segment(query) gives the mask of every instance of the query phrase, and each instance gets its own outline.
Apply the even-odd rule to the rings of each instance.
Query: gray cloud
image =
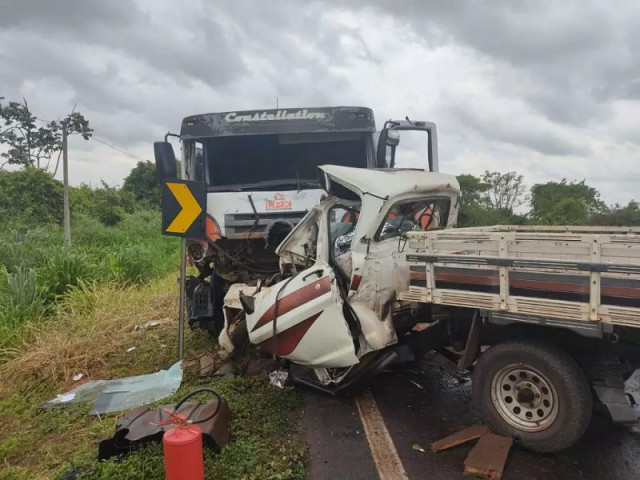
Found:
[[[152,142],[168,130],[178,130],[181,117],[199,112],[275,106],[276,97],[286,106],[358,103],[373,107],[379,120],[400,114],[439,122],[443,170],[449,165],[462,169],[504,169],[518,156],[517,167],[534,178],[572,176],[590,178],[614,199],[631,197],[638,188],[625,179],[637,178],[640,135],[635,118],[640,89],[640,3],[629,0],[613,6],[595,1],[460,1],[437,0],[345,2],[276,0],[218,1],[194,0],[177,5],[169,0],[124,0],[113,2],[23,0],[0,3],[0,94],[12,99],[26,96],[39,115],[55,117],[69,111],[75,103],[90,120],[97,136],[149,159]],[[92,142],[76,146],[84,175],[90,175],[91,147],[102,159],[109,150]],[[106,171],[111,183],[119,183],[133,159],[118,157]],[[610,167],[605,175],[594,175],[592,167],[605,154]],[[612,175],[625,176],[624,186],[615,189]]]
[[[520,2],[504,1],[478,2],[468,1],[452,2],[447,0],[390,2],[372,0],[367,5],[394,17],[399,25],[409,26],[416,37],[428,45],[452,43],[460,44],[501,65],[505,81],[496,80],[504,92],[527,100],[532,107],[553,121],[585,125],[606,117],[609,113],[605,101],[614,99],[635,98],[640,74],[640,57],[636,53],[640,47],[640,4],[632,1],[617,3],[615,7],[607,3],[571,0],[561,2],[551,1],[530,1]],[[360,8],[361,2],[351,1],[353,8]]]

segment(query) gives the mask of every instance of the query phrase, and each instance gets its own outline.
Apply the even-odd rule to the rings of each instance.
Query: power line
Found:
[[[102,144],[119,152],[129,156],[140,161],[147,161],[121,148],[111,144],[103,140],[101,140],[92,135],[90,138]]]

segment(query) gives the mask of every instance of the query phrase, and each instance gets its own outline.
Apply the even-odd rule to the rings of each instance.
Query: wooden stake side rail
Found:
[[[410,269],[410,287],[399,295],[400,300],[484,309],[495,311],[579,321],[602,322],[636,327],[640,327],[640,228],[564,227],[542,227],[499,226],[407,233],[403,251]]]

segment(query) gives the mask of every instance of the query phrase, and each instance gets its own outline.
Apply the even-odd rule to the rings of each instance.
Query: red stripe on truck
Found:
[[[282,297],[278,302],[278,316],[281,316],[306,303],[331,291],[331,283],[330,278],[326,276],[315,281],[293,292]],[[275,303],[262,315],[256,324],[252,329],[252,332],[263,326],[273,321],[275,314]]]
[[[276,334],[275,339],[272,337],[264,341],[259,344],[262,349],[272,354],[279,356],[285,356],[291,354],[295,349],[309,329],[321,314],[321,311],[291,327],[288,329]]]

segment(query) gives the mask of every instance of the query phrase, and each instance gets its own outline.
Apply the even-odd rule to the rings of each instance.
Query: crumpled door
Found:
[[[347,367],[358,363],[353,338],[343,312],[343,301],[340,295],[333,270],[327,263],[319,261],[311,267],[271,287],[264,289],[254,296],[254,312],[247,315],[247,326],[251,342],[260,345],[262,349],[298,364],[319,368]]]

